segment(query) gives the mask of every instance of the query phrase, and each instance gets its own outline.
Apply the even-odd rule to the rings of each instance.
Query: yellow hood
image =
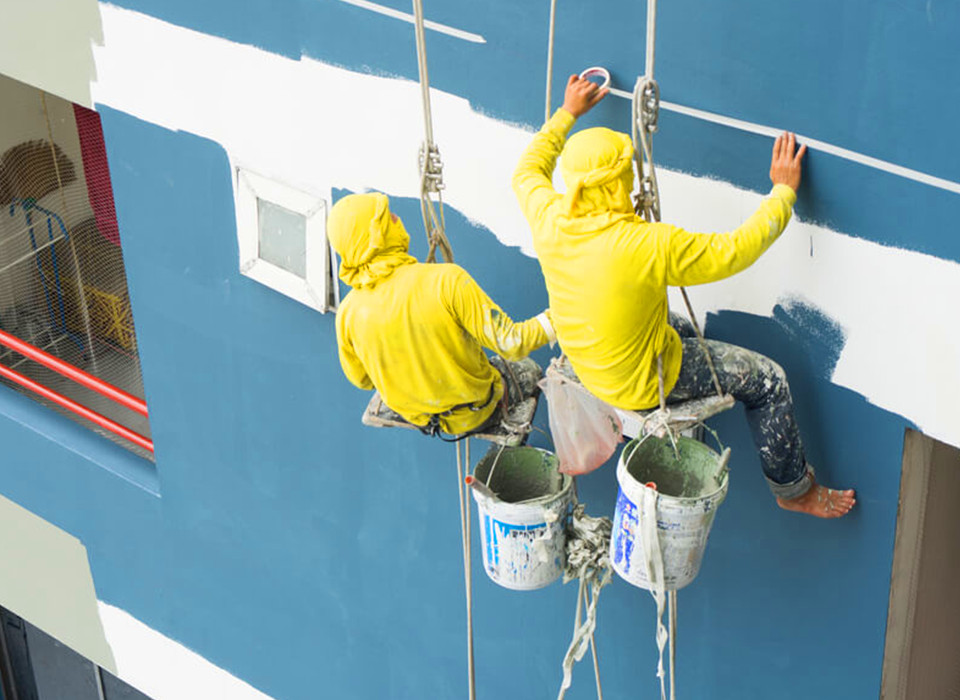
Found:
[[[635,214],[630,196],[633,186],[633,147],[629,136],[606,128],[599,127],[584,130],[572,136],[562,150],[560,170],[568,191],[563,197],[559,226],[570,232],[581,230],[595,230],[598,225],[608,225],[618,220],[631,217]]]
[[[339,200],[331,210],[328,222],[328,237],[341,260],[339,275],[344,282],[355,289],[373,288],[380,282],[390,276],[397,267],[418,262],[408,254],[409,237],[401,221],[390,215],[388,197],[380,193],[351,194]]]

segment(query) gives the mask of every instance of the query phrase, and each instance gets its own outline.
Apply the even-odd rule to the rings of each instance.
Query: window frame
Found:
[[[235,178],[235,199],[239,253],[239,269],[241,274],[269,287],[321,313],[336,310],[339,300],[339,290],[332,273],[335,257],[326,235],[326,217],[331,197],[329,188],[323,188],[323,194],[310,193],[262,175],[241,165],[234,168]],[[258,200],[264,200],[305,217],[305,279],[260,257],[259,252],[259,213]]]

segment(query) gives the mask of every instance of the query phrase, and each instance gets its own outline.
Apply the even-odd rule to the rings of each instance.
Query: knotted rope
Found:
[[[584,504],[578,504],[574,507],[567,530],[566,564],[563,576],[563,583],[579,579],[573,638],[562,662],[563,678],[557,700],[562,700],[572,681],[572,669],[574,664],[582,659],[588,647],[592,652],[598,699],[603,700],[595,638],[597,604],[601,589],[611,581],[612,569],[609,557],[609,548],[612,526],[610,518],[596,518],[586,515]]]

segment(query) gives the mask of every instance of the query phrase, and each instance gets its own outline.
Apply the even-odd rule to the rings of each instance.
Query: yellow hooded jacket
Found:
[[[502,378],[483,352],[483,346],[513,361],[524,357],[550,340],[538,317],[516,324],[488,297],[464,269],[454,264],[422,264],[407,253],[409,237],[400,220],[390,214],[387,196],[377,193],[344,196],[331,210],[328,225],[330,241],[341,258],[340,278],[352,287],[337,311],[337,333],[340,361],[346,377],[361,389],[377,388],[386,404],[414,425],[425,426],[433,415],[438,415],[442,431],[455,435],[481,426],[495,410],[503,394]]]
[[[678,335],[668,324],[667,285],[694,285],[720,280],[749,267],[776,239],[788,224],[796,196],[789,186],[776,185],[757,211],[740,227],[729,233],[697,234],[666,223],[648,223],[634,213],[630,195],[633,185],[633,148],[629,136],[599,127],[578,132],[563,146],[576,118],[561,108],[543,126],[523,154],[513,176],[513,188],[533,233],[534,245],[546,282],[553,326],[560,343],[583,384],[604,401],[624,409],[646,409],[658,405],[657,356],[663,352],[665,393],[672,389],[680,371],[682,346]],[[553,189],[551,176],[562,149],[561,172],[568,191],[563,196]]]

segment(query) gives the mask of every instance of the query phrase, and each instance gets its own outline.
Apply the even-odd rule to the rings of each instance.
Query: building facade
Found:
[[[0,53],[3,150],[34,141],[51,152],[52,183],[46,192],[0,187],[16,216],[34,215],[0,236],[63,222],[78,250],[85,220],[97,262],[55,285],[51,251],[68,243],[23,242],[27,263],[0,275],[0,318],[64,337],[61,357],[144,402],[150,417],[80,391],[70,396],[150,442],[148,447],[35,400],[11,382],[0,388],[0,486],[11,544],[0,577],[0,603],[156,700],[192,698],[465,698],[465,631],[456,474],[452,447],[408,431],[376,430],[359,422],[369,397],[344,379],[337,358],[333,310],[342,293],[323,234],[324,213],[343,194],[374,189],[387,193],[423,258],[417,155],[424,129],[410,6],[349,0],[44,2],[12,11]],[[896,571],[929,571],[894,554],[928,497],[957,482],[931,479],[914,502],[900,492],[907,466],[960,470],[952,447],[960,446],[960,337],[952,302],[960,296],[959,92],[947,73],[960,62],[960,8],[950,3],[713,3],[663,0],[657,21],[657,74],[664,102],[655,141],[664,219],[697,231],[731,230],[753,211],[767,190],[771,130],[789,128],[810,144],[794,219],[781,239],[751,269],[726,281],[689,290],[707,336],[764,351],[788,371],[807,453],[825,483],[858,489],[858,506],[844,520],[823,522],[781,512],[769,494],[740,408],[711,421],[732,453],[730,494],[718,515],[700,577],[679,595],[678,694],[690,698],[876,698],[920,673],[908,659],[917,619],[930,626],[950,602],[936,586],[950,574],[933,566],[919,591],[898,592]],[[514,319],[533,316],[548,304],[528,229],[508,184],[519,154],[543,120],[550,3],[425,2],[434,130],[444,163],[446,225],[457,259]],[[478,697],[552,698],[571,633],[576,589],[558,584],[532,594],[501,590],[484,577],[474,548],[474,607]],[[605,65],[616,90],[581,122],[630,131],[630,91],[644,64],[645,5],[619,0],[606,4],[558,4],[552,109],[560,105],[567,74]],[[597,634],[604,691],[612,698],[656,693],[653,605],[649,595],[617,580],[601,596]],[[579,498],[593,515],[612,515],[617,486],[612,464],[578,480]],[[280,207],[268,227],[252,231],[244,205],[247,189]],[[577,668],[568,698],[595,697],[586,662]],[[100,121],[103,157],[81,132],[89,111]],[[100,327],[91,315],[97,291],[117,298]],[[960,641],[946,632],[936,647],[955,663]],[[106,158],[114,215],[102,198]],[[91,347],[114,359],[92,370]],[[116,332],[130,315],[136,337]],[[550,448],[549,438],[535,432],[530,444]],[[544,349],[534,355],[544,365],[556,351]],[[547,428],[545,401],[536,423]]]

